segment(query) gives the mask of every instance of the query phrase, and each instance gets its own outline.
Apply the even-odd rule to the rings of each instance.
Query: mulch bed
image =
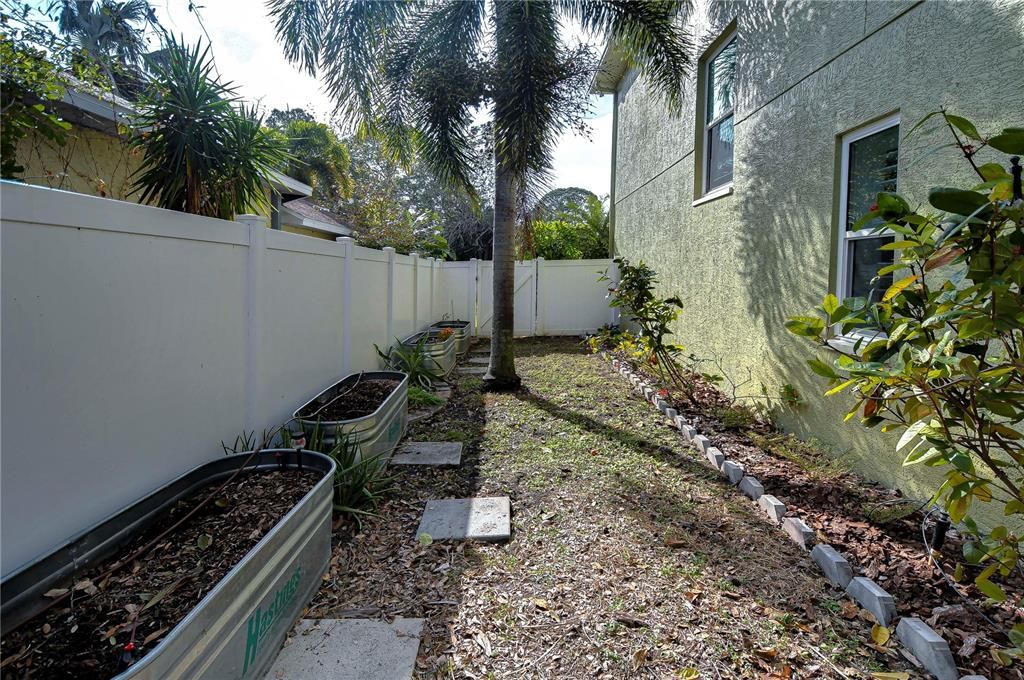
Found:
[[[374,413],[400,383],[398,381],[386,379],[361,379],[352,387],[341,387],[340,390],[347,390],[344,395],[333,402],[339,390],[330,391],[321,401],[311,405],[299,413],[299,417],[309,419],[318,418],[325,421],[338,421],[364,417]]]
[[[666,400],[700,432],[708,436],[727,458],[742,463],[747,473],[761,480],[766,493],[772,494],[786,505],[788,514],[798,516],[817,532],[819,541],[831,544],[849,560],[856,574],[871,578],[893,595],[900,616],[916,616],[926,621],[948,641],[958,665],[991,678],[1024,678],[1019,669],[1000,666],[989,650],[1009,646],[1004,631],[1023,620],[1024,579],[1018,571],[1000,582],[1011,596],[1003,603],[990,603],[972,584],[980,569],[966,564],[960,583],[950,583],[930,557],[922,538],[922,526],[931,542],[933,518],[927,518],[924,505],[856,474],[822,465],[811,469],[775,454],[774,448],[794,441],[762,421],[743,429],[729,429],[713,414],[730,403],[724,394],[698,376],[690,376],[698,383],[693,401],[670,394]],[[950,529],[938,560],[949,577],[962,560],[963,537]],[[641,370],[654,383],[659,379],[649,371]],[[639,367],[629,361],[636,373]]]
[[[225,487],[219,497],[210,502],[147,553],[108,576],[99,580],[119,559],[125,559],[166,530],[210,493],[208,488],[174,506],[118,554],[47,594],[57,598],[71,589],[71,596],[2,638],[3,680],[18,678],[71,678],[82,680],[109,678],[124,670],[151,650],[323,476],[313,471],[275,471],[242,474]],[[135,645],[131,655],[123,651],[127,642]]]

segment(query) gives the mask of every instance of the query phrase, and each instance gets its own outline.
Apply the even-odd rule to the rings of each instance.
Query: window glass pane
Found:
[[[848,270],[847,289],[849,296],[867,298],[873,301],[879,301],[884,293],[893,284],[893,275],[889,274],[872,283],[879,269],[894,262],[894,251],[879,251],[880,246],[895,241],[893,236],[867,238],[851,239],[848,242],[847,272]]]
[[[736,51],[736,42],[734,38],[722,49],[708,65],[707,110],[707,122],[710,123],[731,110],[733,106],[733,90],[735,75]]]
[[[732,181],[733,169],[733,117],[730,116],[708,130],[707,155],[708,160],[707,189],[710,190],[728,183]]]
[[[894,192],[896,188],[898,153],[899,127],[895,126],[853,142],[849,146],[849,159],[846,212],[848,229],[867,212],[874,203],[878,192]],[[865,228],[871,228],[878,225],[869,224]]]

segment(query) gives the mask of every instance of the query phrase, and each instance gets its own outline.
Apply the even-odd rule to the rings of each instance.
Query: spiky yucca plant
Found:
[[[268,187],[275,169],[290,161],[286,140],[264,128],[255,110],[238,103],[233,89],[212,75],[213,65],[209,49],[197,44],[191,48],[172,40],[162,63],[152,65],[156,74],[139,103],[139,113],[132,122],[134,131],[130,144],[142,154],[140,167],[133,176],[132,191],[138,191],[142,201],[164,208],[225,219],[256,209],[269,210]]]

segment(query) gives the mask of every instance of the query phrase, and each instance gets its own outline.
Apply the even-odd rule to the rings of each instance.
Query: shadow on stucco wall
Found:
[[[961,5],[938,3],[897,8],[894,13],[906,12],[890,25],[844,51],[841,56],[756,109],[739,112],[746,117],[737,124],[736,172],[739,272],[747,292],[746,306],[751,322],[767,340],[757,372],[776,389],[791,383],[808,402],[804,407],[779,412],[779,422],[788,429],[820,439],[862,473],[919,497],[929,494],[940,474],[926,467],[902,468],[892,437],[841,420],[851,403],[847,397],[822,398],[826,385],[805,366],[816,351],[809,343],[788,333],[784,325],[789,316],[810,313],[831,287],[840,134],[897,110],[901,115],[901,138],[925,113],[948,105],[988,129],[1021,123],[1004,119],[1020,112],[1006,95],[1006,84],[1024,79],[1024,9],[978,2]],[[956,156],[938,154],[916,167],[911,161],[936,143],[935,138],[901,142],[900,192],[922,202],[929,186],[957,181]],[[786,51],[785,42],[801,36],[790,36],[784,14],[751,5],[745,22],[758,27],[758,44],[743,51],[744,72],[770,74],[779,67],[770,58]],[[1007,64],[998,74],[984,75],[996,60]],[[818,349],[823,359],[830,353]]]

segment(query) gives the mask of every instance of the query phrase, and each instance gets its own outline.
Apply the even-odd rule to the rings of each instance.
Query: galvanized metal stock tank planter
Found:
[[[469,352],[471,339],[469,327],[471,323],[467,321],[451,320],[437,322],[431,325],[430,329],[440,329],[447,328],[453,330],[456,344],[456,350],[459,355],[464,355]]]
[[[368,371],[349,375],[328,388],[294,411],[293,416],[301,425],[308,438],[319,428],[324,444],[332,446],[340,435],[347,435],[358,448],[362,457],[389,456],[405,433],[408,419],[408,377],[405,373],[394,371]],[[298,414],[324,406],[341,393],[355,385],[358,380],[391,380],[399,383],[374,413],[358,418],[335,421],[300,417]]]
[[[440,340],[440,329],[429,329],[413,334],[401,341],[402,346],[408,348],[415,347],[424,336],[428,337],[423,346],[423,351],[435,370],[446,376],[453,370],[457,361],[457,352],[456,337],[454,333],[444,340]]]
[[[310,451],[302,451],[302,467],[322,473],[322,478],[152,650],[113,680],[162,680],[168,678],[196,678],[214,680],[262,677],[272,663],[289,630],[317,589],[330,560],[331,519],[335,465],[329,457]],[[68,541],[65,545],[11,575],[2,582],[2,614],[5,630],[29,619],[46,604],[44,592],[70,579],[75,572],[99,563],[125,544],[175,503],[229,477],[250,455],[244,452],[201,465]],[[278,469],[280,453],[287,467],[297,468],[295,449],[263,450],[249,466],[261,470]]]

